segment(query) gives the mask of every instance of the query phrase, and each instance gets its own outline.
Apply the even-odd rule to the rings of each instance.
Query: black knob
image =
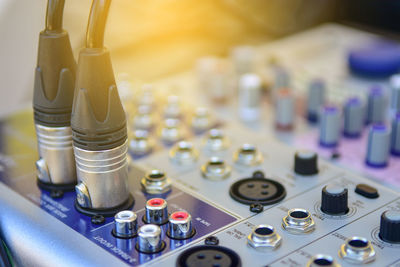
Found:
[[[400,243],[400,212],[398,211],[386,211],[381,214],[380,228],[379,237],[384,241],[392,243]]]
[[[317,168],[318,157],[317,153],[307,150],[300,150],[295,153],[294,165],[294,169],[295,173],[302,175],[313,175],[318,173],[318,166]]]
[[[340,186],[334,185],[326,185],[322,190],[322,196],[321,209],[324,213],[332,215],[342,215],[347,213],[349,209],[348,206],[348,191],[347,189]]]

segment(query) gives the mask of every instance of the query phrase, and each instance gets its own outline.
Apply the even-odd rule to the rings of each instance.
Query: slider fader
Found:
[[[33,110],[24,110],[0,121],[0,233],[16,266],[276,266],[400,266],[400,198],[399,187],[400,101],[388,105],[388,85],[395,100],[399,94],[399,77],[395,75],[383,84],[368,86],[356,78],[352,83],[364,89],[336,95],[334,86],[341,75],[333,77],[317,77],[312,68],[319,63],[308,62],[310,70],[299,74],[291,70],[291,61],[272,64],[268,70],[257,68],[256,55],[280,55],[282,47],[287,52],[325,39],[328,32],[343,41],[339,48],[341,53],[348,48],[346,44],[373,39],[369,34],[337,25],[326,25],[261,48],[239,47],[232,52],[232,74],[215,58],[203,59],[198,67],[201,90],[197,90],[192,75],[182,74],[169,79],[188,90],[190,97],[172,95],[160,98],[158,87],[166,81],[143,86],[134,99],[120,98],[119,91],[124,83],[114,78],[110,52],[103,46],[104,31],[111,0],[94,0],[89,17],[85,47],[80,51],[78,63],[74,62],[67,32],[62,27],[63,0],[49,0],[45,30],[39,34],[39,47],[34,89]],[[239,98],[214,109],[215,100],[220,103],[230,97],[224,87],[233,84]],[[204,94],[205,88],[212,103],[191,103],[197,94]],[[344,59],[334,46],[328,46],[325,54]],[[343,70],[343,63],[331,68]]]

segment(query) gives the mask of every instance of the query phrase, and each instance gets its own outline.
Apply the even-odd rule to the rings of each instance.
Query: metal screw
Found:
[[[99,225],[104,223],[105,221],[105,220],[104,216],[100,215],[94,215],[93,217],[92,215],[91,222],[94,224]]]
[[[262,205],[259,203],[254,203],[250,205],[250,211],[256,213],[260,213],[262,212],[264,208],[263,205]]]
[[[215,236],[208,236],[205,240],[205,242],[204,240],[205,245],[218,245],[219,243],[219,239]]]
[[[53,189],[50,193],[50,196],[54,199],[62,198],[64,194],[65,193],[61,190],[56,189],[54,191]]]
[[[256,178],[265,178],[265,176],[263,172],[259,170],[257,172],[256,170],[253,174],[253,177]]]

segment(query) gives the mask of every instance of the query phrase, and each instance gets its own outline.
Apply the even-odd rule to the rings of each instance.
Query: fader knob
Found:
[[[370,92],[368,98],[367,119],[367,123],[382,123],[385,121],[386,109],[387,105],[386,104],[386,97],[381,87],[373,87]]]
[[[318,156],[315,152],[307,150],[300,150],[295,153],[294,164],[294,169],[295,173],[302,175],[313,175],[318,173]]]
[[[400,74],[395,74],[397,75],[393,75],[390,79],[391,95],[391,107],[393,112],[396,113],[400,111]]]
[[[400,211],[389,210],[382,213],[380,223],[380,228],[379,237],[384,241],[392,243],[400,243]]]
[[[328,147],[334,147],[338,145],[340,134],[340,114],[339,109],[335,106],[325,106],[322,110],[320,120],[320,132],[319,141],[321,146]]]
[[[359,137],[363,129],[364,123],[364,106],[362,102],[359,98],[355,97],[354,98],[350,98],[346,103],[344,107],[344,127],[343,134],[347,137],[353,138],[358,137]]]
[[[295,115],[295,101],[294,96],[289,89],[285,88],[280,88],[276,93],[275,120],[276,128],[282,131],[287,130],[291,130],[293,126]]]
[[[391,152],[393,155],[400,156],[400,111],[399,114],[398,112],[393,120],[392,125],[391,146]]]
[[[309,122],[314,123],[318,121],[319,117],[319,112],[322,105],[324,104],[325,100],[325,92],[326,90],[324,81],[317,79],[311,81],[308,89],[307,108],[307,118]]]
[[[371,126],[369,133],[368,139],[368,143],[366,159],[366,164],[372,167],[378,167],[376,168],[385,167],[388,163],[389,156],[390,140],[390,131],[386,125],[380,124],[376,124]]]
[[[323,212],[330,215],[342,215],[347,213],[349,209],[348,206],[348,191],[346,188],[336,185],[331,184],[326,186],[322,189],[322,193],[321,210]]]

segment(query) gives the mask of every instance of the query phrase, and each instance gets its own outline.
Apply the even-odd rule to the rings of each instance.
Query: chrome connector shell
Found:
[[[168,212],[167,203],[164,199],[160,198],[151,198],[153,199],[149,199],[146,203],[145,210],[145,214],[143,218],[143,220],[145,223],[161,225],[167,223],[168,221]]]
[[[230,176],[231,172],[231,167],[226,164],[223,160],[217,157],[212,157],[210,160],[201,167],[201,171],[204,178],[215,181],[227,179]]]
[[[293,234],[307,234],[315,230],[315,223],[311,215],[311,213],[304,209],[295,208],[288,211],[288,215],[283,218],[282,221],[282,225],[283,229]]]
[[[354,236],[346,240],[344,244],[340,248],[339,252],[339,256],[349,263],[358,264],[365,264],[371,262],[375,260],[376,254],[371,242],[366,239],[366,238]]]
[[[137,235],[137,214],[132,211],[128,210],[124,210],[117,213],[114,217],[114,226],[113,233],[116,237],[123,238],[131,238]]]
[[[340,267],[340,263],[339,265],[331,256],[322,254],[318,254],[310,258],[306,266],[307,267],[319,267],[323,266],[334,267]]]
[[[80,184],[84,184],[87,191],[86,196],[90,199],[86,203],[91,205],[89,206],[84,206],[79,202],[79,198],[77,199],[79,206],[80,204],[83,208],[98,209],[107,209],[116,207],[122,204],[128,200],[130,196],[127,183],[128,175],[127,150],[127,140],[124,144],[115,148],[107,150],[93,151],[85,150],[74,146],[77,174],[79,184],[76,188],[77,194],[82,193],[80,189]]]
[[[206,149],[210,151],[220,151],[225,150],[229,147],[230,143],[229,139],[225,136],[222,130],[218,129],[211,129],[204,140],[204,144]]]
[[[190,214],[184,211],[179,211],[172,213],[169,217],[169,222],[167,234],[170,238],[182,240],[183,239],[187,239],[191,237],[195,234],[195,230],[192,226],[192,218]]]
[[[161,171],[154,169],[147,173],[141,180],[141,184],[142,188],[146,193],[151,194],[160,194],[165,193],[171,190],[171,180]]]
[[[161,230],[159,226],[152,224],[148,224],[141,226],[138,231],[138,236],[136,246],[136,248],[139,252],[146,253],[150,254],[159,252],[165,248],[165,244],[161,236]]]
[[[269,225],[261,224],[263,225],[258,225],[254,227],[251,233],[247,238],[247,244],[251,247],[259,251],[263,251],[263,252],[277,249],[281,244],[282,240],[281,235],[277,234],[273,226]]]
[[[176,144],[176,145],[172,147],[169,153],[169,156],[172,162],[179,165],[187,165],[192,164],[196,161],[197,161],[199,153],[198,152],[193,146],[191,142],[185,141],[181,141]]]
[[[71,127],[51,127],[35,124],[35,126],[38,144],[38,151],[40,159],[36,163],[37,173],[38,179],[42,182],[56,185],[71,184],[76,183],[77,177],[76,173],[75,162],[72,140],[72,132]]]
[[[133,155],[140,156],[145,155],[151,152],[155,144],[154,140],[150,137],[148,132],[144,130],[137,130],[133,132],[133,133],[129,143],[129,150]]]
[[[255,146],[250,144],[243,144],[241,148],[240,148],[234,153],[233,158],[235,163],[239,165],[244,166],[250,167],[259,165],[263,160],[263,156],[262,156],[261,152],[259,152]]]

